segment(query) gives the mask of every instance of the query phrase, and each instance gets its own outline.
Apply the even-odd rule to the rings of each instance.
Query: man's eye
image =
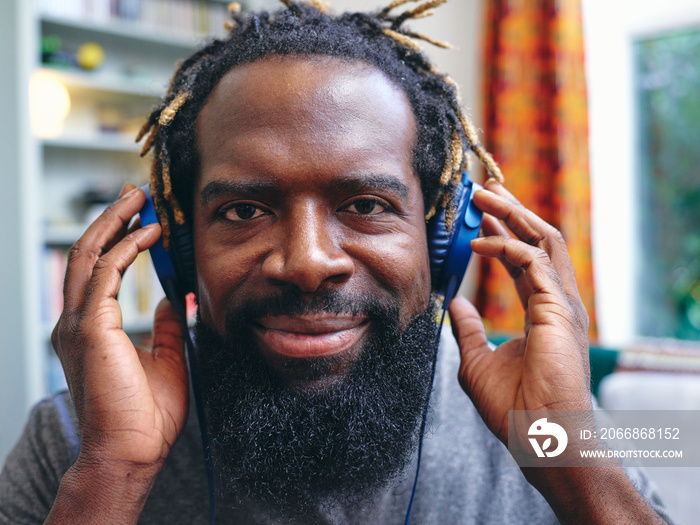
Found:
[[[227,220],[237,222],[250,220],[260,216],[264,213],[263,210],[256,206],[251,204],[237,204],[225,210],[224,215]]]
[[[380,203],[375,200],[369,199],[361,199],[355,201],[345,209],[349,210],[348,211],[362,215],[373,215],[381,213],[386,211],[386,207]]]

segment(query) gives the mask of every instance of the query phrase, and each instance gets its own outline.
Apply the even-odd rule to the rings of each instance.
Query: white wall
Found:
[[[0,70],[5,75],[0,85],[0,172],[0,244],[3,250],[0,277],[0,332],[2,339],[0,346],[0,463],[4,463],[4,458],[19,436],[29,408],[40,397],[43,390],[42,385],[37,379],[41,374],[33,373],[41,367],[42,359],[33,349],[41,348],[37,341],[42,336],[30,320],[36,317],[39,303],[39,292],[37,282],[39,259],[36,236],[37,228],[34,222],[38,219],[29,214],[31,201],[37,199],[39,194],[30,174],[34,168],[32,160],[37,155],[29,150],[34,144],[29,134],[27,83],[34,58],[20,50],[29,49],[36,36],[30,17],[29,1],[0,0]]]
[[[700,1],[692,0],[583,0],[589,98],[590,135],[593,224],[592,228],[597,311],[600,340],[603,345],[618,346],[627,343],[636,336],[635,305],[637,301],[637,272],[641,261],[639,257],[637,231],[638,218],[634,199],[637,189],[636,140],[637,120],[633,82],[633,62],[632,45],[635,38],[666,30],[700,24]]]
[[[480,57],[479,41],[480,43],[482,0],[452,0],[435,10],[434,16],[414,21],[408,21],[407,25],[419,32],[440,40],[448,41],[456,47],[452,50],[442,50],[430,45],[419,42],[428,54],[442,70],[449,73],[461,85],[465,105],[471,109],[475,117],[480,117],[477,96],[479,90],[478,79],[475,74]],[[331,0],[331,9],[336,13],[346,11],[376,11],[386,6],[390,0]],[[415,4],[408,4],[397,9],[398,13],[415,6]]]

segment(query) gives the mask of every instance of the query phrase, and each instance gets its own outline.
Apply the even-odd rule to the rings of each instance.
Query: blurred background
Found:
[[[452,51],[425,46],[425,50],[461,87],[464,104],[482,132],[482,140],[502,167],[508,188],[526,205],[560,229],[568,243],[582,296],[589,312],[593,388],[603,406],[612,409],[700,409],[700,95],[700,4],[695,0],[451,0],[431,17],[412,23],[419,32],[454,45]],[[210,0],[0,0],[0,182],[0,239],[4,248],[0,286],[0,460],[4,459],[20,433],[30,407],[41,398],[65,387],[62,370],[50,346],[50,333],[62,308],[62,284],[67,249],[127,181],[146,183],[149,162],[139,158],[134,136],[153,103],[163,94],[176,63],[212,36],[226,35],[227,3]],[[487,260],[472,264],[462,291],[479,306],[493,340],[503,340],[523,329],[522,311],[505,272]],[[153,308],[162,295],[147,257],[141,257],[127,274],[120,294],[126,331],[147,345]],[[690,490],[700,482],[699,469],[653,469],[651,473],[680,523],[691,523],[700,508]],[[388,0],[334,0],[332,10],[372,10],[384,7]],[[277,0],[241,0],[245,9],[278,8]],[[471,177],[480,180],[483,172],[476,164]]]

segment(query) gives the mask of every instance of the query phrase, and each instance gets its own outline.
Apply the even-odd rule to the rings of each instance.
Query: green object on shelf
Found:
[[[42,64],[50,65],[53,67],[65,69],[70,68],[74,66],[74,56],[71,54],[63,50],[63,41],[58,35],[52,34],[41,36],[41,60]]]
[[[59,36],[51,34],[52,35],[45,35],[41,37],[41,54],[47,54],[54,53],[60,51],[62,47],[62,40]]]

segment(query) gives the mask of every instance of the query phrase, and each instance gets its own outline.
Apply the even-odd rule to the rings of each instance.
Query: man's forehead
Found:
[[[207,171],[213,165],[245,165],[254,172],[279,172],[281,167],[295,168],[294,163],[321,166],[325,163],[343,163],[352,170],[378,168],[383,163],[410,164],[415,140],[415,120],[406,95],[379,70],[366,64],[327,57],[286,57],[272,56],[252,63],[238,66],[227,73],[211,95],[197,120],[197,143],[203,170]]]
[[[379,112],[385,119],[403,117],[402,122],[393,122],[415,131],[415,121],[408,99],[403,91],[396,85],[378,68],[362,62],[345,60],[333,57],[313,55],[307,56],[294,55],[288,56],[272,55],[249,63],[238,65],[227,72],[216,86],[200,114],[198,121],[210,119],[221,123],[222,127],[235,126],[241,119],[247,119],[248,123],[259,121],[261,125],[292,115],[298,115],[321,125],[327,124],[323,119],[337,118],[340,113],[349,118],[366,118],[367,113]]]

